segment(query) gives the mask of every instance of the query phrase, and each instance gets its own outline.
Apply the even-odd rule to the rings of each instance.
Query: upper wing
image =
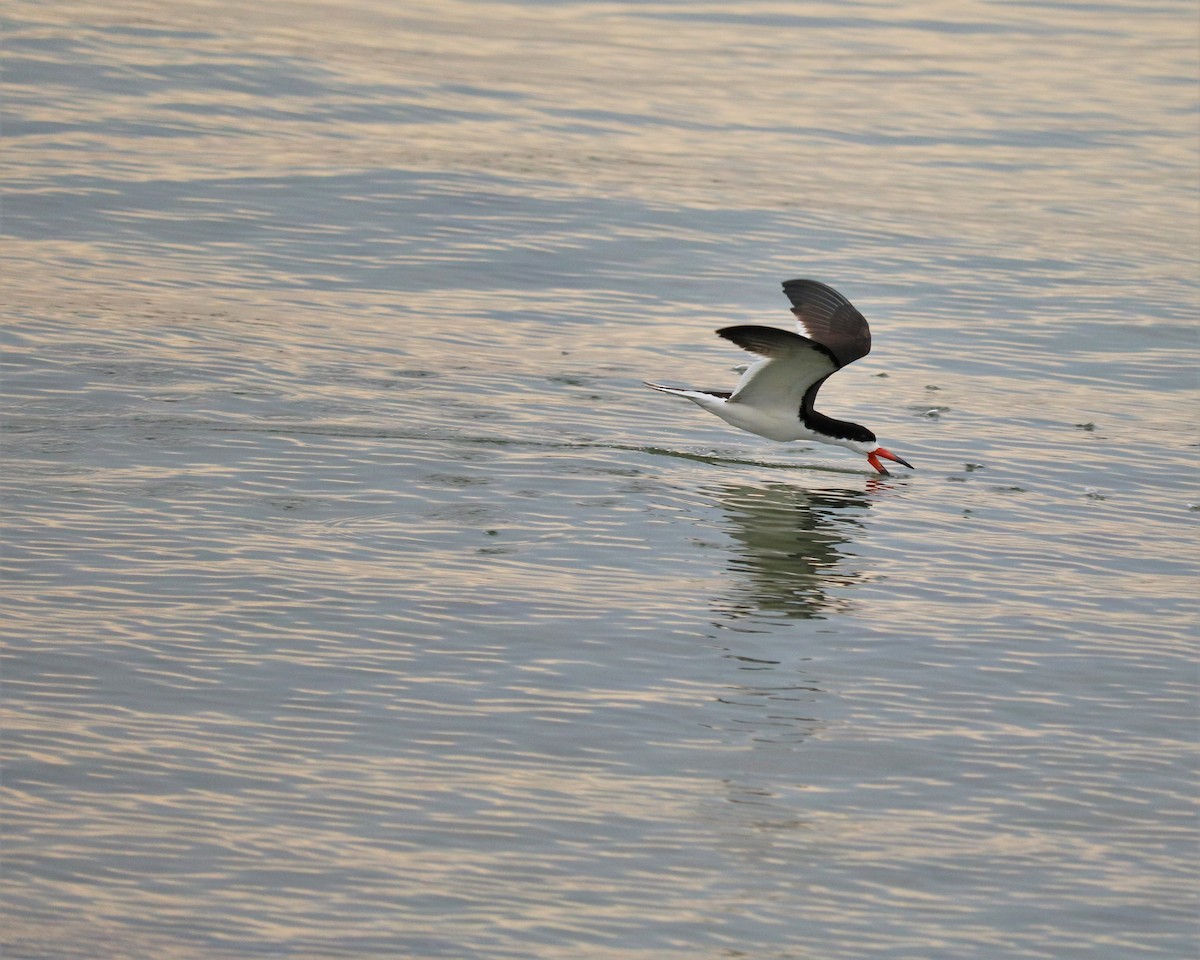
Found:
[[[781,410],[797,417],[805,394],[811,386],[837,370],[839,366],[831,351],[823,345],[790,332],[764,326],[744,325],[720,329],[716,333],[741,347],[764,358],[753,364],[745,371],[730,398],[729,403],[742,403],[766,410]]]
[[[806,279],[795,279],[783,282],[784,293],[791,301],[801,332],[805,335],[828,349],[840,367],[867,355],[871,348],[871,336],[867,322],[860,312],[842,295],[823,283]]]

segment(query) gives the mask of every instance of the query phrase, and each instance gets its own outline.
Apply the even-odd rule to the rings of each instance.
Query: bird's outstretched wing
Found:
[[[829,350],[839,368],[867,355],[872,347],[869,327],[863,315],[844,297],[834,289],[817,281],[806,279],[796,279],[783,282],[783,291],[791,302],[801,333]]]
[[[788,331],[757,325],[724,327],[716,332],[721,336],[763,358],[750,366],[743,374],[728,402],[748,405],[767,411],[782,411],[793,417],[797,416],[805,395],[812,385],[822,380],[838,369],[839,365],[830,349],[823,345]]]

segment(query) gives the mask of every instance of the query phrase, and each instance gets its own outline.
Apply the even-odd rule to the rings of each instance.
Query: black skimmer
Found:
[[[708,391],[672,387],[646,381],[652,389],[686,398],[738,428],[778,442],[809,440],[841,446],[865,455],[870,465],[882,475],[889,475],[880,458],[911,467],[907,461],[883,448],[872,431],[862,425],[829,417],[815,410],[814,401],[823,382],[840,368],[869,354],[872,339],[866,319],[847,299],[827,285],[807,278],[784,281],[783,290],[791,302],[801,335],[761,325],[730,326],[716,331],[719,335],[762,358],[748,367],[732,392]]]

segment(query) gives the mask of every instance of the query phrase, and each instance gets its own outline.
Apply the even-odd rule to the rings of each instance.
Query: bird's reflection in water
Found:
[[[762,786],[765,770],[777,775],[781,752],[797,749],[821,728],[821,703],[827,695],[818,677],[809,669],[814,632],[838,632],[834,625],[803,630],[780,629],[781,622],[820,621],[846,604],[845,589],[862,575],[849,547],[863,525],[864,515],[887,481],[872,478],[852,489],[807,489],[791,484],[725,486],[715,491],[723,514],[716,525],[731,538],[725,590],[713,602],[715,639],[733,668],[727,684],[708,711],[708,726],[728,744],[751,748],[737,755],[740,768],[725,784],[724,799],[734,806],[721,815],[742,819],[747,829],[742,839],[750,845],[770,845],[773,833],[804,827],[804,817],[794,804]]]
[[[859,574],[845,568],[844,548],[861,527],[860,515],[870,507],[870,496],[880,484],[872,478],[864,489],[811,490],[789,484],[727,486],[719,492],[725,516],[722,527],[735,543],[728,565],[732,574],[728,595],[717,602],[722,619],[764,618],[819,619],[846,602],[832,594],[830,589],[854,583]]]

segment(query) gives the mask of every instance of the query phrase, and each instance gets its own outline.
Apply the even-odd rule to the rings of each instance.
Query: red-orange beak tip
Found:
[[[893,462],[912,470],[917,469],[903,457],[898,457],[889,450],[885,450],[881,447],[867,457],[873,467],[883,474],[887,474],[887,470],[883,469],[883,465],[880,461],[880,457]]]

